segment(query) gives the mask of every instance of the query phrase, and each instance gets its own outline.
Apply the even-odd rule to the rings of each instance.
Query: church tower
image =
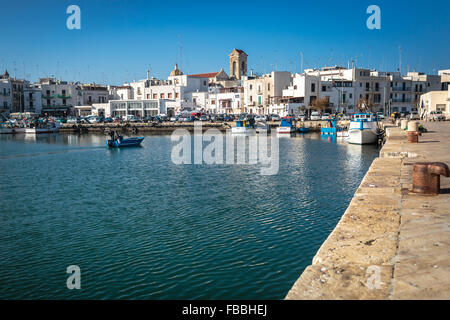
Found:
[[[230,78],[233,79],[237,79],[241,80],[243,76],[247,76],[247,54],[242,50],[238,49],[234,49],[230,55],[229,54],[230,60]]]

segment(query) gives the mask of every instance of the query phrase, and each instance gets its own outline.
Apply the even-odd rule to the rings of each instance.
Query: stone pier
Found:
[[[450,166],[450,122],[428,122],[423,124],[429,131],[419,137],[419,144],[407,143],[407,134],[398,127],[387,128],[387,141],[380,153],[380,157],[374,161],[355,194],[349,206],[336,227],[313,258],[312,265],[308,266],[286,296],[287,300],[306,299],[450,299],[450,178],[441,178],[442,194],[435,196],[415,194],[411,192],[413,163],[418,161],[443,162]]]

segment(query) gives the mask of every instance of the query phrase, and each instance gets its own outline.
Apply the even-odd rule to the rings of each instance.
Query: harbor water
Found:
[[[279,139],[279,170],[277,175],[265,176],[260,174],[260,167],[252,165],[176,165],[171,162],[172,141],[169,136],[146,136],[140,148],[110,150],[105,147],[105,135],[50,134],[41,136],[15,135],[0,135],[0,299],[283,299],[287,293],[339,220],[378,151],[376,146],[350,145],[314,134]],[[68,290],[66,267],[77,264],[81,270],[81,290]]]

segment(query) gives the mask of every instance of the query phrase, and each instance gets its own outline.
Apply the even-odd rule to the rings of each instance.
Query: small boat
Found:
[[[1,123],[3,124],[0,124],[0,134],[10,134],[14,133],[14,131],[13,127],[9,124],[5,123]]]
[[[336,121],[333,119],[327,121],[327,127],[325,127],[321,128],[321,134],[324,135],[336,135],[344,130],[342,129],[344,128],[337,126],[336,125]]]
[[[295,125],[293,123],[293,119],[291,118],[287,118],[289,119],[282,119],[280,125],[277,129],[277,133],[282,134],[286,134],[295,133],[296,129]]]
[[[60,127],[61,127],[61,123],[52,121],[43,123],[41,122],[33,121],[35,122],[27,122],[23,123],[20,127],[15,127],[14,129],[14,133],[23,134],[39,134],[56,133],[58,132]]]
[[[111,139],[106,140],[105,142],[107,147],[112,148],[132,147],[136,146],[140,146],[142,142],[144,139],[144,137],[128,138],[124,139],[123,136],[119,135],[114,131],[110,132]]]
[[[270,133],[271,131],[271,127],[264,121],[258,121],[256,125],[256,133]]]
[[[233,134],[243,134],[254,133],[255,131],[254,120],[252,119],[248,120],[240,120],[236,121],[236,126],[231,129],[233,130],[231,130]]]
[[[355,114],[353,118],[350,123],[349,131],[349,143],[354,144],[371,144],[377,142],[379,131],[376,117],[372,114],[368,113],[361,113],[359,114]]]

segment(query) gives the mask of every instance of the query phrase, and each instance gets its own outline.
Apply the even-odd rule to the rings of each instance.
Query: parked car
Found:
[[[272,114],[271,116],[271,120],[274,121],[281,121],[281,117],[280,116],[276,114]]]
[[[202,115],[199,120],[202,121],[209,121],[209,117],[206,115]]]
[[[409,120],[419,120],[419,116],[418,112],[414,111],[410,113],[408,117]]]
[[[72,124],[77,124],[81,123],[81,119],[78,117],[70,117],[67,119],[67,123]]]
[[[255,117],[255,121],[266,121],[266,117],[263,115],[259,115]]]
[[[158,116],[161,121],[169,121],[170,118],[165,114],[161,114],[159,115]]]
[[[322,121],[330,120],[332,118],[330,114],[328,113],[324,113],[321,118]]]
[[[302,113],[300,113],[299,115],[298,113],[297,119],[301,121],[306,121],[307,119],[307,118],[306,114]]]
[[[320,113],[315,111],[311,113],[310,120],[317,121],[321,119]]]
[[[383,113],[381,112],[377,112],[377,115],[378,119],[382,120],[383,119],[385,118]]]
[[[431,111],[429,114],[429,119],[433,121],[445,121],[446,119],[445,115],[441,112],[443,111]]]
[[[104,120],[104,123],[112,123],[113,121],[114,120],[110,117],[106,117]]]

